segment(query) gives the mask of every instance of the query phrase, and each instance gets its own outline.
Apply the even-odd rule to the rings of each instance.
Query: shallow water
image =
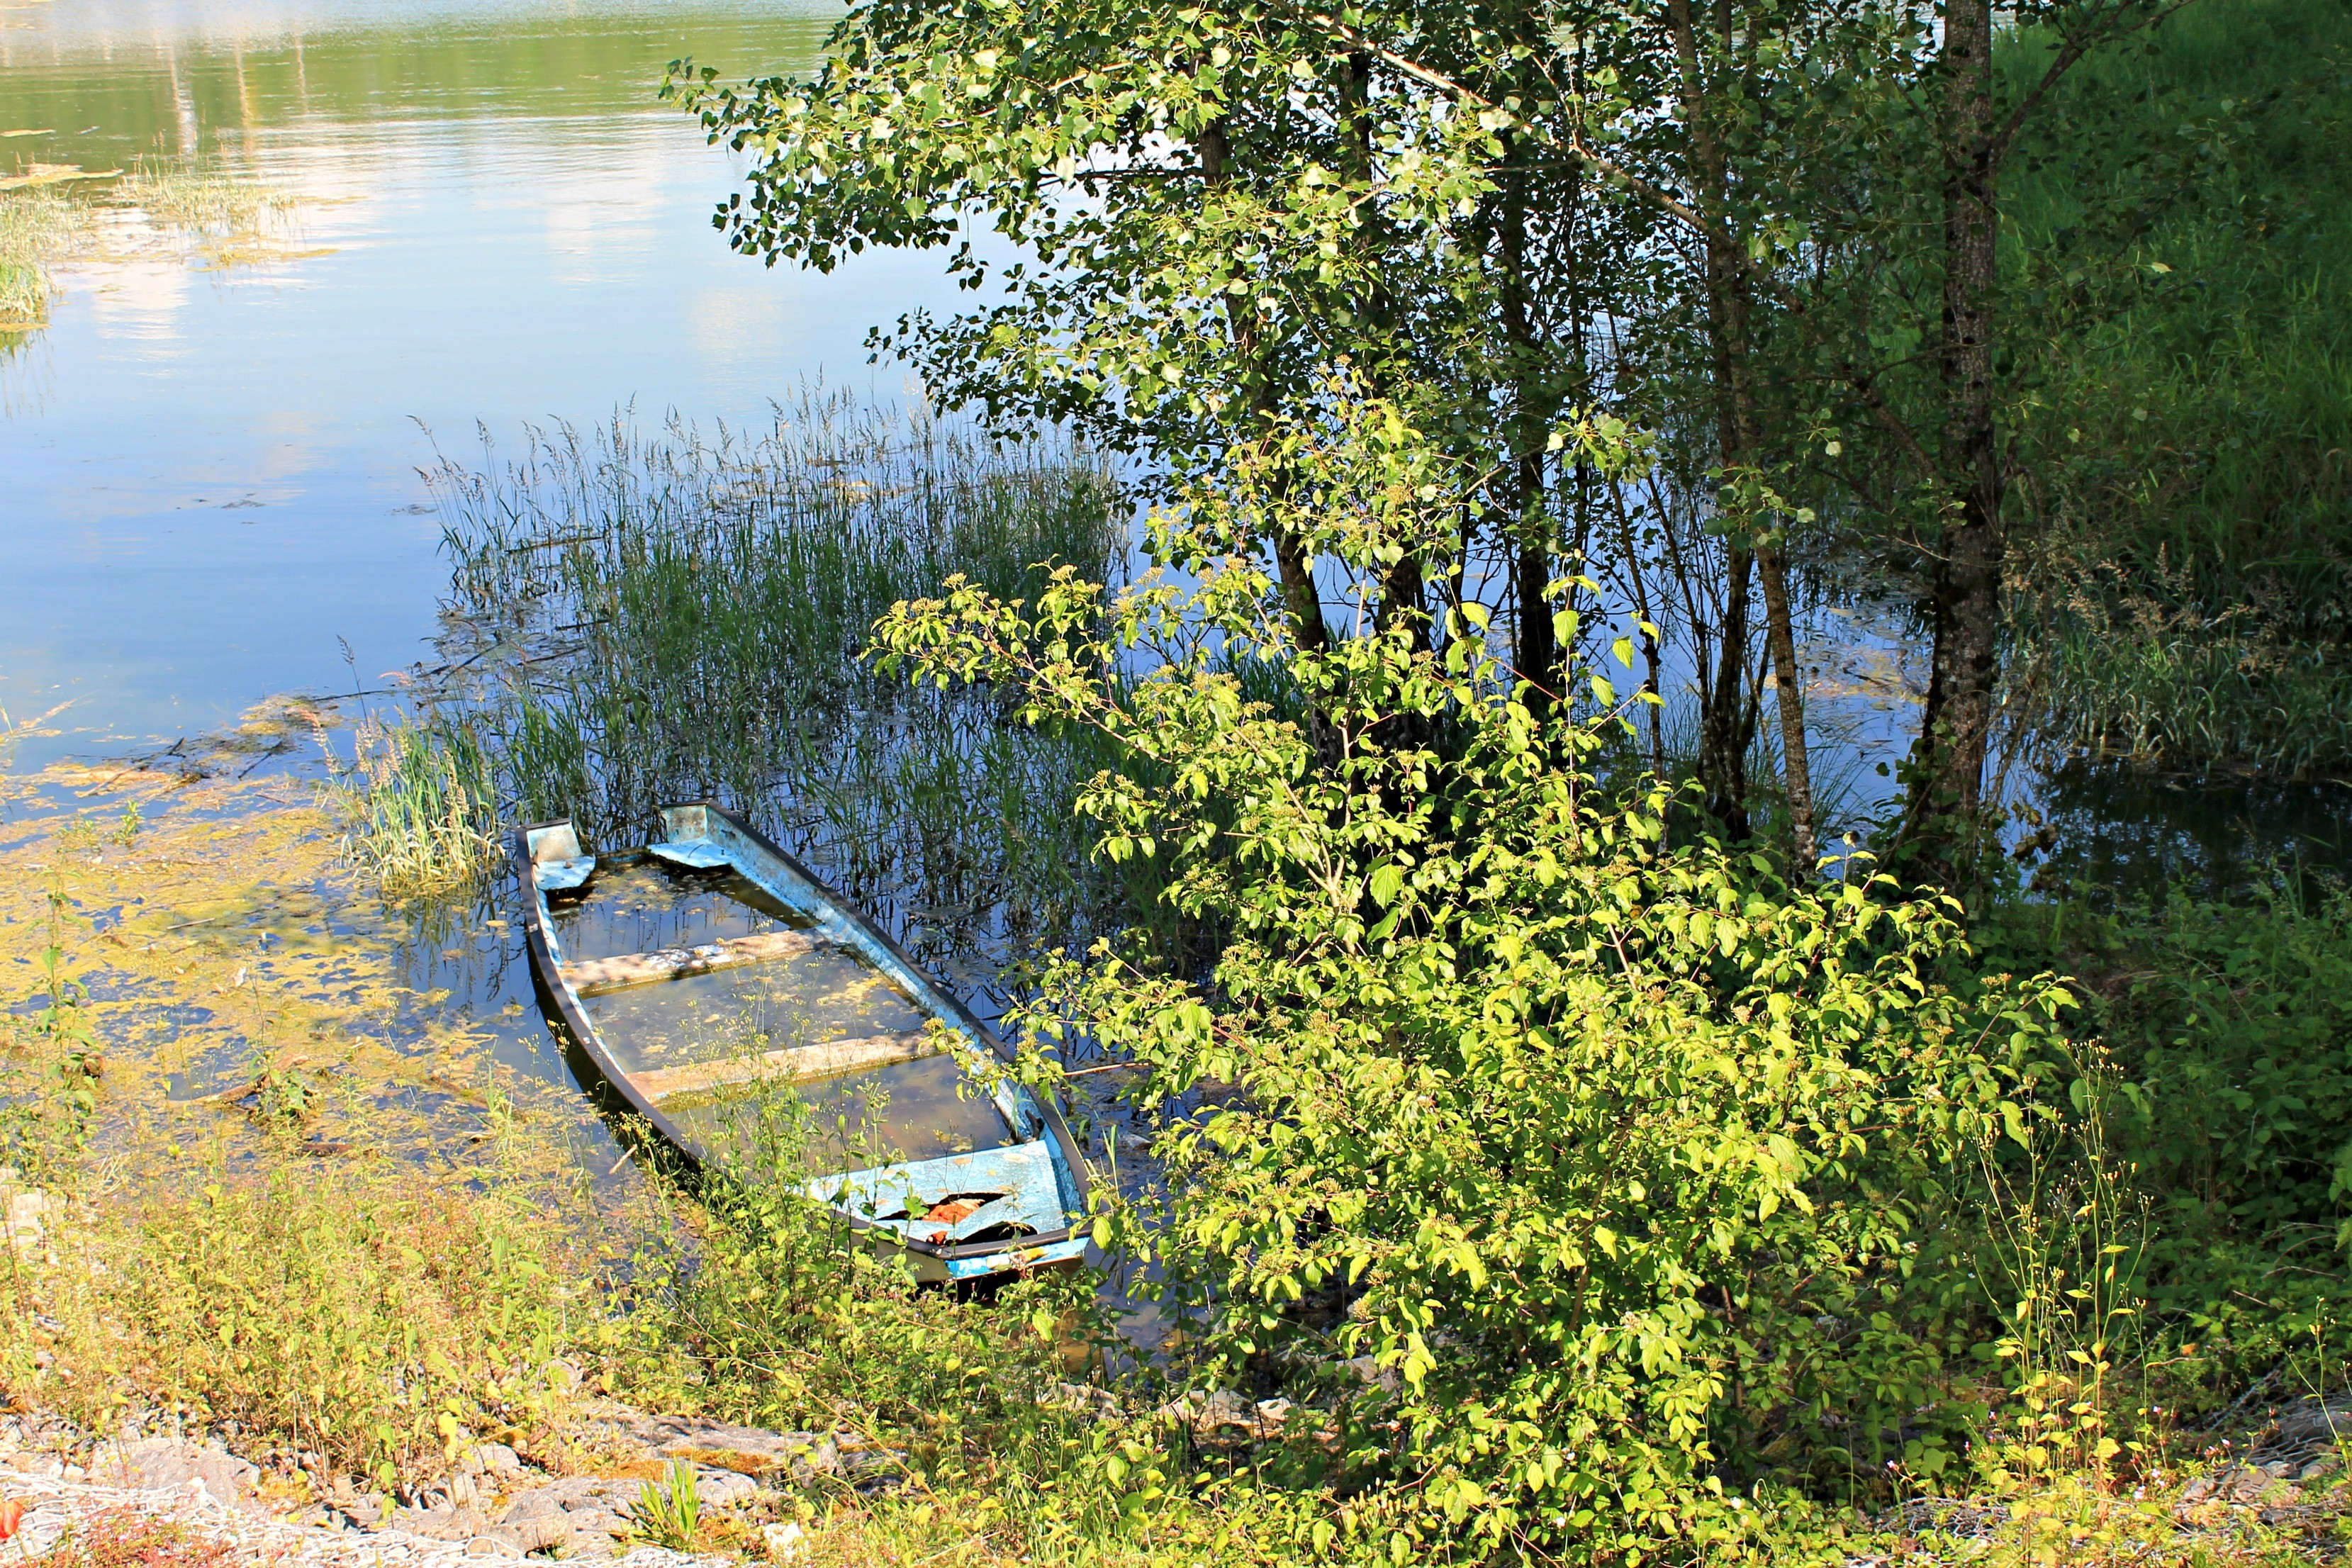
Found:
[[[786,959],[590,996],[583,1004],[602,1042],[625,1073],[735,1060],[794,1047],[920,1030],[928,1015],[895,983],[848,950],[826,944]],[[858,1072],[796,1081],[791,1092],[808,1110],[808,1152],[815,1169],[849,1168],[1008,1146],[1012,1131],[990,1098],[967,1080],[951,1056],[940,1056]],[[689,873],[643,862],[600,871],[583,898],[560,901],[551,913],[567,962],[702,943],[794,927],[782,908],[735,873]],[[763,1087],[745,1086],[662,1106],[713,1147],[756,1146]]]
[[[48,328],[0,351],[0,571],[11,597],[0,627],[0,706],[15,721],[69,701],[50,735],[19,744],[13,766],[37,768],[59,754],[105,755],[219,727],[275,691],[376,687],[419,655],[446,580],[419,466],[474,444],[477,421],[511,449],[525,421],[597,421],[628,402],[654,419],[671,405],[699,420],[758,421],[807,376],[898,395],[901,373],[866,365],[865,331],[908,306],[948,298],[936,258],[867,256],[827,279],[735,258],[707,220],[740,171],[690,121],[653,99],[666,61],[688,52],[730,74],[807,68],[837,7],[825,0],[514,5],[429,0],[0,3],[0,130],[46,132],[0,140],[0,173],[33,161],[118,168],[143,154],[194,155],[299,195],[279,260],[209,270],[196,257],[149,254],[70,268]]]
[[[765,268],[731,254],[708,220],[741,166],[654,96],[667,60],[688,53],[731,76],[808,69],[840,6],[835,0],[578,0],[558,5],[465,0],[0,0],[0,130],[42,132],[0,139],[0,174],[34,162],[126,168],[143,156],[192,158],[298,198],[267,259],[227,267],[155,247],[68,268],[47,329],[0,344],[0,729],[68,703],[38,733],[0,749],[0,768],[35,775],[62,757],[161,757],[113,784],[151,805],[179,766],[256,704],[285,690],[376,689],[425,652],[449,584],[438,516],[418,470],[443,450],[473,457],[478,428],[515,453],[526,422],[598,422],[630,404],[648,425],[671,408],[700,422],[760,423],[813,378],[896,397],[903,374],[866,363],[865,333],[912,306],[950,300],[939,258],[866,255],[830,277]],[[502,878],[483,908],[420,915],[401,952],[415,1007],[486,1032],[501,1068],[564,1089],[580,1072],[542,1023]],[[918,1022],[903,997],[843,994],[871,974],[817,976],[801,995],[736,972],[713,1007],[751,1030],[877,1032]],[[582,952],[633,951],[773,927],[774,914],[717,894],[684,903],[660,900],[572,933]],[[957,1146],[1003,1137],[992,1107],[956,1096],[951,1063],[919,1062],[880,1085],[900,1121],[933,1116]],[[310,750],[299,722],[249,761],[264,778]],[[827,1123],[863,1109],[830,1085],[809,1096]],[[238,1044],[217,1064],[191,1063],[190,1092],[237,1071]],[[583,1158],[604,1173],[618,1152],[596,1133]],[[81,785],[35,791],[74,812]]]

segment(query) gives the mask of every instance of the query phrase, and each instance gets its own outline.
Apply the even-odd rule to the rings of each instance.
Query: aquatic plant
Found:
[[[461,718],[388,719],[370,715],[359,725],[352,763],[336,766],[325,788],[349,823],[341,843],[346,854],[373,876],[386,899],[394,902],[469,888],[496,860],[499,852],[496,795],[487,756],[472,724]]]
[[[2021,682],[2036,667],[2062,747],[2180,773],[2219,767],[2311,778],[2352,768],[2352,15],[2330,0],[2217,0],[2170,15],[2142,48],[2087,61],[2055,94],[2051,153],[2034,159],[2003,204],[2014,247],[2009,263],[2038,301],[2016,353],[2030,379],[2015,466],[2026,476],[2011,624]],[[2019,82],[2039,77],[2047,58],[2030,37],[2002,55]]]
[[[2057,604],[2045,600],[2019,606],[2034,624],[2021,632],[2021,678],[2042,687],[2033,742],[2056,756],[2116,762],[2178,773],[2259,773],[2282,780],[2340,777],[2352,771],[2352,658],[2330,641],[2295,639],[2249,606],[2209,616],[2188,595],[2162,605],[2147,595],[2084,591]]]
[[[1034,592],[1052,562],[1116,577],[1126,562],[1126,520],[1110,471],[1087,449],[1047,436],[1021,446],[992,443],[920,407],[877,410],[843,393],[810,392],[763,433],[701,432],[676,419],[649,433],[623,416],[597,429],[534,431],[520,458],[470,467],[445,458],[427,477],[443,509],[451,580],[441,669],[423,672],[437,712],[466,716],[514,814],[526,821],[570,816],[592,846],[641,842],[661,804],[708,795],[736,808],[801,851],[854,896],[884,910],[929,957],[986,939],[1005,950],[1081,928],[1119,892],[1092,867],[1069,801],[1105,757],[1087,739],[1035,732],[980,689],[908,689],[862,661],[870,626],[894,605],[961,574],[1013,598]]]
[[[144,158],[109,195],[115,205],[138,208],[153,223],[219,240],[260,235],[269,221],[295,205],[292,193],[251,175],[204,159]]]
[[[47,321],[48,301],[53,290],[49,268],[88,224],[87,209],[55,191],[38,187],[0,194],[0,335],[28,331]]]
[[[0,340],[34,331],[46,324],[56,287],[53,269],[67,261],[104,260],[166,247],[200,256],[214,267],[272,260],[286,251],[274,228],[296,203],[293,194],[247,174],[193,158],[149,158],[122,179],[85,185],[76,179],[0,191]],[[136,215],[140,223],[110,225],[100,220],[108,213]]]

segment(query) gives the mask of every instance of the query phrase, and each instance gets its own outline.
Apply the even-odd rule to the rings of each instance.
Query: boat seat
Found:
[[[798,1080],[877,1068],[938,1055],[939,1047],[926,1032],[919,1030],[806,1045],[743,1057],[667,1068],[641,1070],[628,1075],[631,1084],[654,1103],[730,1087],[769,1080]]]
[[[731,865],[732,858],[725,848],[707,838],[691,840],[654,843],[647,846],[648,852],[667,862],[690,868],[709,869]]]
[[[550,891],[563,891],[581,888],[590,880],[596,864],[594,857],[582,857],[540,863],[535,868],[536,879],[541,889]]]

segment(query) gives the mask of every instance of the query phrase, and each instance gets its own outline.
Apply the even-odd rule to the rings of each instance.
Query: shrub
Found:
[[[1979,973],[1948,901],[1907,895],[1885,877],[1791,889],[1763,857],[1669,834],[1671,793],[1652,780],[1596,778],[1591,763],[1627,710],[1601,668],[1538,709],[1504,674],[1475,616],[1383,626],[1301,647],[1253,542],[1286,535],[1369,576],[1475,502],[1389,409],[1340,405],[1328,429],[1287,431],[1280,465],[1241,466],[1154,527],[1155,553],[1184,576],[1150,578],[1112,598],[1065,571],[1030,605],[956,584],[945,599],[898,605],[877,630],[879,647],[922,679],[992,684],[1035,721],[1097,730],[1165,784],[1105,771],[1080,799],[1111,859],[1167,857],[1177,907],[1230,935],[1207,986],[1168,973],[1139,942],[1052,965],[1042,1001],[1021,1015],[1034,1075],[1054,1076],[1042,1047],[1077,1030],[1143,1066],[1135,1098],[1163,1113],[1164,1202],[1120,1201],[1097,1216],[1097,1238],[1156,1262],[1172,1308],[1193,1322],[1194,1374],[1210,1384],[1322,1398],[1333,1415],[1294,1459],[1345,1499],[1309,1528],[1318,1549],[1342,1538],[1399,1554],[1448,1538],[1589,1559],[1730,1547],[1747,1537],[1759,1498],[1792,1480],[1845,1490],[1897,1458],[1931,1472],[1964,1435],[1979,1373],[1948,1361],[1989,1317],[1971,1249],[1973,1184],[2000,1138],[2021,1146],[2067,1060],[2053,1022],[2069,998],[2055,983]],[[1232,668],[1248,656],[1287,666],[1308,714],[1298,723],[1245,697]],[[1608,431],[1584,431],[1597,459],[1615,456]],[[1155,1464],[1124,1480],[1148,1490],[1167,1478]]]
[[[2077,1030],[2100,1037],[2117,1081],[2107,1104],[2116,1161],[2148,1209],[2146,1268],[2151,1401],[2182,1415],[2212,1415],[2253,1387],[2283,1398],[2339,1386],[2352,1340],[2352,1291],[2345,1286],[2341,1263],[2352,1229],[2352,894],[2281,873],[2248,899],[2197,899],[2177,888],[2102,915],[2075,900],[2006,909],[1980,929],[2078,971],[2087,1011]]]

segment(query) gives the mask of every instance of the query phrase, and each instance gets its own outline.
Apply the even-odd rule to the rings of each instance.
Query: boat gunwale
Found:
[[[570,817],[519,825],[511,838],[522,893],[525,933],[532,964],[556,1003],[560,1016],[602,1078],[682,1156],[699,1172],[707,1163],[685,1131],[637,1089],[609,1053],[557,961],[541,917],[546,898],[537,883],[530,840],[535,831],[573,825]],[[929,988],[956,1026],[1008,1068],[1018,1063],[1000,1037],[862,909],[845,898],[796,858],[717,802],[704,799],[669,803],[663,810],[698,807],[718,816],[917,975],[930,981]],[[1017,1254],[1073,1240],[1076,1228],[1066,1220],[1064,1226],[1013,1239],[943,1244],[923,1241],[894,1226],[828,1204],[856,1231],[867,1232],[909,1252],[948,1262],[1002,1256],[1009,1258],[1005,1273],[1020,1269]],[[1094,1177],[1055,1099],[1028,1089],[1046,1133],[1083,1197],[1093,1189]],[[648,845],[593,857],[600,865],[627,857],[652,858]]]

